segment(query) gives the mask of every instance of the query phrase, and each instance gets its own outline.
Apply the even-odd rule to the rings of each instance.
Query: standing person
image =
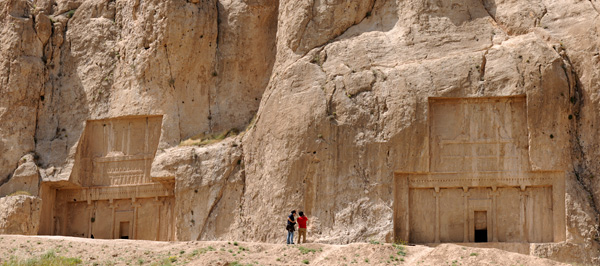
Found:
[[[303,211],[300,211],[299,214],[299,218],[298,216],[297,221],[299,229],[298,239],[297,241],[300,245],[300,243],[304,243],[306,242],[307,224],[308,218],[305,216],[304,215]],[[301,239],[302,237],[302,242],[300,241]]]
[[[287,228],[288,233],[286,242],[288,243],[286,244],[294,244],[293,242],[295,227],[295,223],[296,225],[295,219],[296,211],[294,210],[292,210],[290,215],[288,216],[286,230]]]

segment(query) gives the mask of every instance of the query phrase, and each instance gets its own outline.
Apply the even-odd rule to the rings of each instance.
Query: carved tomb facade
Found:
[[[138,116],[88,121],[77,151],[76,163],[70,179],[70,184],[60,186],[53,190],[50,197],[54,197],[51,223],[41,227],[51,234],[108,239],[119,238],[126,239],[175,240],[174,219],[174,209],[175,201],[172,182],[156,182],[150,179],[150,168],[156,152],[161,132],[162,116]]]
[[[394,231],[396,239],[416,243],[465,242],[557,242],[565,240],[565,227],[564,172],[556,171],[531,170],[529,156],[526,97],[522,96],[512,97],[468,98],[429,98],[429,172],[395,172]]]

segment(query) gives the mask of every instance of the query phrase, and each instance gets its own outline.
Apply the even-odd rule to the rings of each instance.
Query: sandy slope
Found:
[[[122,240],[104,240],[54,236],[28,236],[0,235],[0,264],[15,256],[23,260],[37,257],[51,250],[61,256],[81,258],[84,265],[165,265],[233,265],[237,262],[243,265],[314,265],[566,265],[555,261],[492,249],[471,248],[448,244],[441,245],[435,248],[423,246],[408,246],[400,248],[387,244],[358,243],[346,245],[308,244],[289,246],[281,244],[218,241],[196,242],[166,242]],[[304,255],[301,247],[306,248]]]

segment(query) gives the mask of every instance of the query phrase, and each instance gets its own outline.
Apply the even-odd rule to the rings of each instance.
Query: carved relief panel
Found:
[[[89,121],[86,128],[81,160],[83,163],[82,167],[84,170],[82,183],[86,186],[112,186],[151,183],[149,172],[159,140],[162,117],[158,116],[150,117],[136,117]]]
[[[527,148],[527,123],[525,97],[505,97],[501,98],[486,98],[430,99],[430,134],[431,148],[430,155],[432,172],[473,172],[508,171],[524,171],[529,170]]]

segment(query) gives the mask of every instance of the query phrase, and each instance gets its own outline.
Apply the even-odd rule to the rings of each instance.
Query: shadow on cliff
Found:
[[[83,133],[85,122],[89,118],[90,109],[82,78],[76,70],[79,64],[71,54],[70,47],[62,45],[60,57],[50,62],[46,66],[48,74],[48,81],[45,87],[44,99],[38,107],[37,124],[35,136],[36,140],[36,152],[40,157],[39,163],[42,168],[62,167],[67,170],[73,162],[69,161],[70,153],[77,144]],[[61,175],[61,171],[48,174],[52,175]],[[69,173],[64,173],[68,178]],[[67,36],[65,31],[63,36]]]
[[[428,13],[433,17],[444,17],[450,20],[453,25],[458,26],[470,21],[481,18],[490,17],[495,20],[496,10],[496,4],[495,0],[474,0],[459,2],[446,0],[434,5],[432,4],[424,4],[423,8],[425,9],[423,13]]]
[[[368,32],[389,32],[395,28],[399,20],[399,5],[394,1],[387,1],[383,2],[377,1],[370,12],[369,11],[360,22],[350,27],[336,38],[332,39],[331,42],[352,38]]]

